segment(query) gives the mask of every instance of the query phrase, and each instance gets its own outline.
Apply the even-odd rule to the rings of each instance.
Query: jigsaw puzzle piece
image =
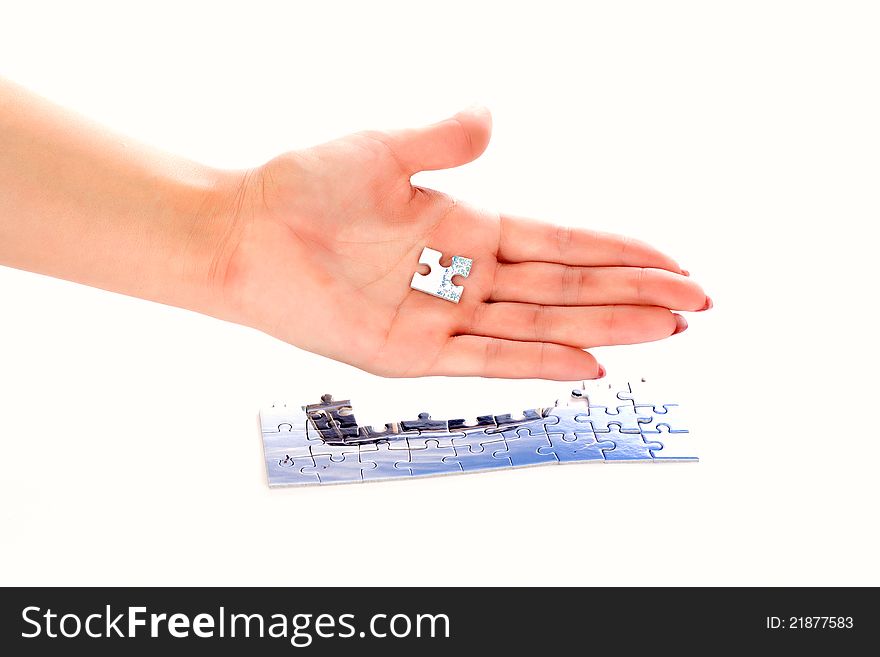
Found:
[[[581,422],[589,422],[596,433],[609,431],[609,425],[616,424],[626,433],[640,433],[640,426],[652,422],[652,416],[647,407],[636,408],[630,405],[625,405],[613,408],[590,406],[587,413],[576,416],[577,420]]]
[[[546,433],[553,433],[573,434],[579,432],[591,432],[592,428],[587,413],[588,409],[584,406],[576,406],[574,407],[554,407],[543,420],[542,424]]]
[[[443,458],[446,463],[457,463],[461,470],[466,472],[500,468],[511,467],[512,463],[509,458],[503,455],[495,456],[495,448],[504,442],[499,433],[497,441],[494,437],[488,441],[455,446],[455,456]]]
[[[328,443],[313,444],[310,450],[311,456],[317,460],[320,457],[327,456],[332,462],[343,462],[347,455],[353,454],[358,455],[360,446],[358,445],[343,445]]]
[[[462,471],[461,466],[454,461],[444,462],[445,458],[455,459],[455,449],[451,447],[439,447],[436,440],[430,440],[424,449],[408,451],[408,459],[401,459],[394,466],[408,473],[412,476],[444,474]]]
[[[287,407],[286,404],[277,403],[267,408],[263,408],[260,412],[261,431],[263,434],[280,432],[284,431],[288,432],[295,431],[305,431],[308,419],[305,413],[302,409],[294,407]]]
[[[315,464],[311,456],[299,456],[285,455],[279,458],[271,458],[267,456],[267,470],[269,487],[288,485],[320,484],[318,476],[312,470]],[[303,471],[309,469],[307,473]]]
[[[602,447],[604,457],[607,462],[638,461],[653,461],[652,450],[663,448],[659,442],[647,442],[641,433],[625,433],[621,431],[619,426],[611,424],[609,431],[596,435],[601,436],[601,440],[610,442],[610,447]]]
[[[428,440],[436,440],[440,446],[451,447],[452,442],[447,430],[448,426],[446,420],[433,420],[428,412],[423,412],[418,415],[418,420],[404,420],[399,423],[401,434],[399,440],[389,441],[390,449],[395,450],[426,449]]]
[[[401,432],[419,432],[446,431],[448,427],[446,420],[433,420],[428,412],[423,412],[418,415],[418,420],[404,420],[399,423]]]
[[[635,407],[653,407],[656,413],[663,413],[662,409],[666,405],[665,400],[670,399],[670,391],[646,378],[642,378],[630,382],[630,394],[625,396],[628,401]]]
[[[336,459],[328,455],[314,456],[314,466],[307,466],[302,469],[303,475],[316,475],[320,483],[324,484],[331,483],[360,483],[363,479],[362,468],[358,452],[348,452],[343,454],[341,459]]]
[[[447,446],[447,443],[454,447],[462,447],[473,446],[477,452],[481,443],[500,442],[504,440],[498,431],[493,415],[484,415],[472,420],[459,418],[448,421],[448,438],[439,442],[441,446]],[[495,430],[495,434],[486,433]]]
[[[646,431],[642,434],[646,441],[651,440],[652,444],[659,443],[661,448],[652,447],[652,455],[655,461],[698,461],[696,441],[691,433],[685,430],[672,431],[669,426],[661,423],[653,427],[651,431]]]
[[[332,419],[325,416],[316,414],[315,417],[310,417],[307,427],[307,431],[311,439],[342,444],[350,442],[355,443],[360,435],[358,426],[341,426]]]
[[[386,423],[381,431],[375,429],[371,426],[367,426],[359,427],[357,443],[363,445],[368,445],[388,441],[397,440],[400,435],[399,425],[395,423]]]
[[[266,458],[282,458],[286,455],[293,456],[308,456],[311,452],[311,446],[316,443],[312,441],[306,431],[305,420],[305,414],[294,410],[290,413],[279,413],[272,409],[268,409],[261,412],[261,430]]]
[[[263,439],[264,451],[267,458],[277,457],[282,458],[285,456],[297,457],[310,456],[313,444],[321,444],[310,440],[304,432],[278,432],[269,434],[263,434]]]
[[[320,403],[307,405],[304,409],[310,419],[315,420],[320,418],[334,421],[339,427],[356,427],[357,423],[350,400],[341,400],[335,401],[330,393],[322,395]]]
[[[452,436],[452,445],[455,447],[473,447],[473,451],[480,451],[479,445],[483,444],[503,442],[504,438],[502,431],[497,430],[492,416],[483,416],[482,418],[478,418],[478,422],[492,419],[492,425],[484,424],[483,430],[472,428],[474,425],[468,426],[457,434]],[[449,421],[451,426],[453,421]]]
[[[624,404],[633,405],[631,399],[631,388],[629,382],[611,381],[602,379],[585,382],[584,386],[583,393],[588,399],[589,406],[600,406],[612,409]]]
[[[361,451],[360,458],[362,476],[365,481],[410,477],[408,470],[395,467],[396,463],[404,461],[408,458],[408,453],[390,449],[390,444],[379,444],[376,450],[370,451]]]
[[[555,453],[549,452],[539,453],[538,448],[543,447],[548,451],[552,446],[546,432],[539,430],[535,433],[530,432],[527,428],[521,428],[504,432],[504,443],[490,445],[498,448],[493,453],[494,459],[506,458],[512,466],[529,466],[550,463],[559,463]]]
[[[513,428],[509,425],[526,425],[534,423],[539,423],[544,417],[543,409],[528,409],[520,413],[515,415],[508,413],[494,416],[494,421],[498,428]]]
[[[604,462],[603,450],[613,448],[614,442],[597,439],[597,435],[591,431],[574,434],[548,433],[548,438],[551,444],[549,448],[543,446],[538,448],[538,453],[542,455],[553,454],[560,463],[585,461],[586,462]]]
[[[315,430],[323,440],[331,442],[342,443],[351,441],[359,436],[359,429],[350,400],[344,400],[334,401],[331,394],[326,394],[321,397],[321,402],[317,404],[311,404],[303,407],[309,420],[308,427]]]
[[[635,406],[636,411],[640,413],[652,413],[652,422],[641,425],[643,432],[656,432],[658,425],[662,424],[668,426],[673,433],[688,431],[685,429],[686,423],[678,404],[666,404],[660,407],[646,406]]]
[[[452,448],[454,445],[453,440],[457,438],[461,438],[466,434],[462,433],[451,433],[444,431],[423,432],[407,435],[406,440],[409,450],[423,450],[428,448],[429,444],[433,444],[438,447],[445,448]]]
[[[411,288],[458,304],[464,288],[451,283],[454,276],[468,277],[473,263],[472,259],[465,258],[460,256],[453,256],[451,265],[445,268],[440,264],[441,252],[425,247],[420,255],[419,264],[427,265],[431,270],[426,276],[416,271],[411,281]]]

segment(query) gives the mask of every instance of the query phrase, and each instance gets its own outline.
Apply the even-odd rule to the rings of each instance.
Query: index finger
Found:
[[[627,237],[610,233],[567,227],[509,215],[501,215],[501,230],[497,258],[505,262],[528,262],[532,261],[557,263],[575,266],[632,266],[657,268],[679,273],[684,272],[673,259],[646,243]]]

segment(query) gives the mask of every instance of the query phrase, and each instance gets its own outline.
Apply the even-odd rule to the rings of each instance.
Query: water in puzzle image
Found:
[[[689,462],[698,461],[693,434],[686,427],[678,404],[666,401],[656,388],[643,379],[618,385],[591,381],[551,406],[527,409],[519,413],[487,414],[474,419],[433,419],[428,412],[419,413],[418,418],[394,420],[379,428],[359,425],[351,402],[323,395],[321,401],[303,406],[275,404],[261,411],[261,427],[269,486],[348,483],[420,477],[564,463]]]

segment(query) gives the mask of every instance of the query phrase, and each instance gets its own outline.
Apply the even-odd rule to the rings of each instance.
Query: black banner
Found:
[[[142,649],[167,655],[191,655],[194,649],[233,654],[254,650],[259,654],[374,654],[448,654],[455,649],[484,647],[520,653],[537,650],[553,654],[596,649],[653,649],[659,645],[678,654],[759,647],[806,650],[849,650],[879,637],[877,589],[813,588],[625,588],[621,589],[475,588],[129,588],[10,588],[0,591],[0,646],[5,654],[61,654],[81,649],[92,655],[126,654]]]

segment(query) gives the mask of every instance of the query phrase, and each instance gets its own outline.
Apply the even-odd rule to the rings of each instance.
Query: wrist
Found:
[[[230,297],[228,282],[230,266],[237,249],[250,212],[248,185],[250,172],[201,168],[197,171],[189,171],[172,183],[169,193],[172,221],[173,245],[166,270],[168,275],[164,285],[163,302],[237,322],[239,313],[236,301]]]

